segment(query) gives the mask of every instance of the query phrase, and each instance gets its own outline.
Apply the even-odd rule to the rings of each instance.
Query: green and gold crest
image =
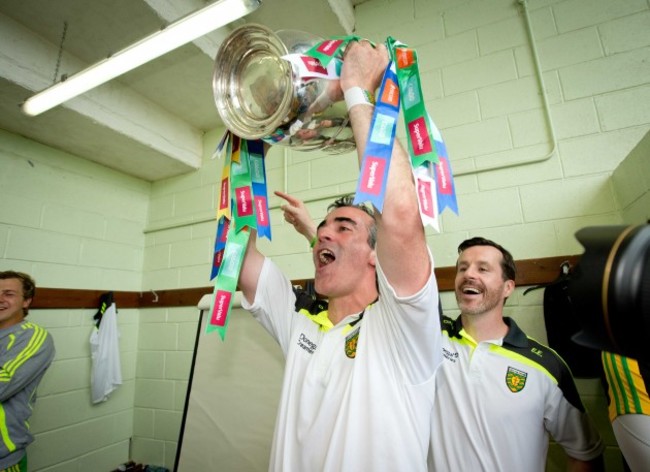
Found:
[[[506,378],[506,384],[510,391],[514,393],[520,392],[524,387],[526,383],[527,373],[519,370],[512,367],[508,367]]]
[[[352,333],[346,337],[345,346],[345,353],[348,358],[354,359],[356,356],[357,345],[359,336],[359,328]]]

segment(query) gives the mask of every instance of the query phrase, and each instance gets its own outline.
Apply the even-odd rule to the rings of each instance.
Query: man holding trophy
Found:
[[[429,419],[434,397],[434,374],[441,361],[440,319],[431,307],[438,305],[438,290],[433,271],[433,260],[426,243],[409,155],[399,143],[395,142],[391,153],[381,212],[345,198],[337,200],[319,226],[313,248],[316,292],[328,298],[327,309],[316,312],[297,305],[290,281],[273,262],[258,251],[254,231],[250,238],[240,272],[239,286],[244,296],[243,304],[279,343],[286,359],[283,389],[278,411],[269,469],[280,471],[425,471],[429,436]],[[360,164],[368,142],[376,137],[373,97],[389,64],[389,55],[385,46],[359,41],[347,45],[340,75],[340,88],[345,98]]]

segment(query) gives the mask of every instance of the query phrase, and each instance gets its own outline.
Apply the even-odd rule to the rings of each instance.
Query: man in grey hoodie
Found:
[[[25,320],[35,292],[35,281],[27,274],[11,271],[0,271],[0,472],[27,472],[26,448],[34,439],[29,429],[29,421],[36,398],[36,389],[45,372],[54,358],[55,350],[52,338],[44,328]]]

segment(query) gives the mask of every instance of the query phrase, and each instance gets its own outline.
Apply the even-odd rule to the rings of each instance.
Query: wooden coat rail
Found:
[[[162,290],[139,292],[114,291],[114,300],[118,308],[150,308],[196,306],[203,295],[212,293],[214,287],[208,287]],[[98,308],[100,296],[109,290],[91,290],[48,288],[37,287],[35,297],[30,308],[64,309],[69,308]],[[516,261],[517,269],[517,286],[539,285],[549,283],[557,279],[560,273],[561,265],[567,261],[572,268],[576,265],[580,256],[559,256]],[[439,287],[441,291],[449,291],[454,289],[455,266],[435,268]],[[292,281],[296,285],[304,286],[313,279],[302,279]]]

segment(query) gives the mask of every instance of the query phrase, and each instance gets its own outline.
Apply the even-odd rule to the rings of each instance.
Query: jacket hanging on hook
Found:
[[[91,395],[92,403],[98,403],[108,400],[109,395],[121,385],[122,381],[119,350],[119,333],[117,323],[117,309],[113,297],[113,292],[107,292],[101,296],[98,311],[94,317],[95,322],[90,338],[90,344],[92,360],[91,381]]]

